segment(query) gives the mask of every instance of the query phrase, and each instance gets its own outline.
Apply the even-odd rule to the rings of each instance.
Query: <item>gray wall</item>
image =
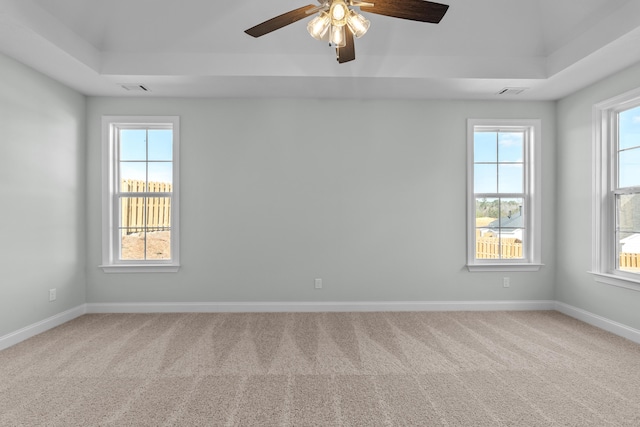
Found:
[[[593,105],[633,89],[640,87],[640,63],[624,71],[605,79],[558,102],[558,135],[557,200],[557,265],[556,296],[558,300],[635,328],[640,329],[640,292],[611,286],[596,282],[587,272],[591,270],[591,248],[592,220],[591,202],[592,186],[592,111]]]
[[[520,102],[156,99],[94,98],[89,99],[0,54],[0,196],[3,208],[0,222],[2,273],[0,307],[0,336],[87,302],[490,300],[555,299],[640,329],[640,292],[599,284],[587,272],[591,267],[591,113],[593,104],[640,86],[640,64],[556,102]],[[178,114],[182,121],[182,270],[176,274],[105,274],[99,269],[101,244],[100,116],[125,114]],[[543,125],[543,261],[547,265],[538,273],[510,273],[512,288],[501,288],[502,273],[468,273],[465,269],[465,119],[470,118],[541,118]],[[58,301],[48,303],[48,289],[58,288]],[[323,277],[325,289],[313,290],[313,278]]]
[[[0,130],[2,137],[0,144],[0,257],[2,268],[0,283],[0,336],[77,306],[85,302],[85,118],[86,102],[83,96],[0,54]],[[49,303],[48,290],[52,288],[57,288],[57,301]]]
[[[161,99],[88,98],[87,207],[87,302],[340,301],[532,300],[553,298],[555,273],[554,202],[556,112],[554,102],[473,102],[427,101]],[[98,267],[101,261],[101,198],[100,121],[102,115],[138,115],[179,115],[181,119],[181,185],[182,269],[176,274],[105,274]],[[543,132],[543,270],[533,273],[468,273],[465,268],[466,118],[542,118]],[[324,290],[313,289],[313,278],[324,279]],[[511,288],[502,288],[502,276],[511,276]]]
[[[591,111],[593,104],[640,86],[640,64],[556,102],[518,102],[162,99],[86,98],[0,54],[0,125],[4,137],[0,149],[0,194],[3,206],[0,253],[3,269],[0,304],[0,336],[86,302],[494,300],[555,299],[640,329],[640,292],[599,284],[587,272],[591,266]],[[106,274],[101,271],[100,116],[124,114],[174,114],[182,117],[182,270],[176,274]],[[502,273],[468,273],[465,269],[465,119],[470,118],[541,118],[543,123],[543,269],[536,273],[510,273],[512,288],[501,288]],[[48,288],[58,289],[58,301],[48,303]],[[315,277],[324,278],[324,290],[312,289]]]

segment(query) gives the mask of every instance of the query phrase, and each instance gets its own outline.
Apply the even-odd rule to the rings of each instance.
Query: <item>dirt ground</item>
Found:
[[[170,259],[170,231],[146,232],[147,242],[147,255],[146,259]],[[122,237],[122,259],[129,260],[138,260],[145,259],[144,254],[144,241],[145,233],[136,233],[128,235]]]

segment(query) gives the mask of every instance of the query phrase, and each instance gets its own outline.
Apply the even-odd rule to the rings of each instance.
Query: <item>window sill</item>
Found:
[[[590,271],[589,273],[593,275],[595,281],[601,283],[637,291],[640,291],[640,276],[638,279],[625,277],[617,275]]]
[[[505,263],[505,264],[466,264],[468,271],[473,272],[516,272],[514,271],[528,272],[539,271],[544,264],[538,264],[530,263],[522,264],[508,263],[510,264]]]
[[[106,273],[177,273],[181,265],[171,264],[159,264],[155,265],[143,264],[130,264],[124,265],[100,265],[99,267]]]

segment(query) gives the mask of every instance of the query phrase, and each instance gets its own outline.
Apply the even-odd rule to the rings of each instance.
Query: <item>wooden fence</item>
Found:
[[[513,259],[522,258],[522,242],[514,238],[506,238],[500,239],[496,237],[482,237],[478,236],[476,239],[476,259]],[[619,266],[622,268],[640,270],[640,253],[619,253]],[[502,255],[500,258],[500,249],[502,249]]]
[[[619,254],[619,266],[625,268],[640,269],[640,253],[623,253],[625,252]]]
[[[171,223],[171,197],[125,197],[121,197],[121,224],[123,228],[123,234],[130,234],[145,231],[158,231],[169,230]],[[149,190],[145,189],[145,182],[133,180],[122,180],[121,185],[121,192],[172,192],[172,185],[168,183],[149,182]]]
[[[511,238],[485,237],[476,237],[476,259],[514,259],[523,258],[522,243],[519,239]]]

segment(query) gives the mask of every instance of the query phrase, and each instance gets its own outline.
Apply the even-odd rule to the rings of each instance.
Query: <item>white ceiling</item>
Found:
[[[367,14],[372,24],[368,33],[356,41],[356,60],[345,64],[336,63],[334,49],[308,36],[305,19],[255,40],[243,30],[282,13],[313,2],[309,0],[178,0],[0,0],[0,51],[88,95],[135,96],[248,97],[419,98],[552,100],[559,98],[640,60],[640,0],[439,0],[451,6],[441,23],[436,25]],[[504,87],[528,87],[521,95],[496,95]],[[144,84],[151,92],[126,91],[121,84]]]

